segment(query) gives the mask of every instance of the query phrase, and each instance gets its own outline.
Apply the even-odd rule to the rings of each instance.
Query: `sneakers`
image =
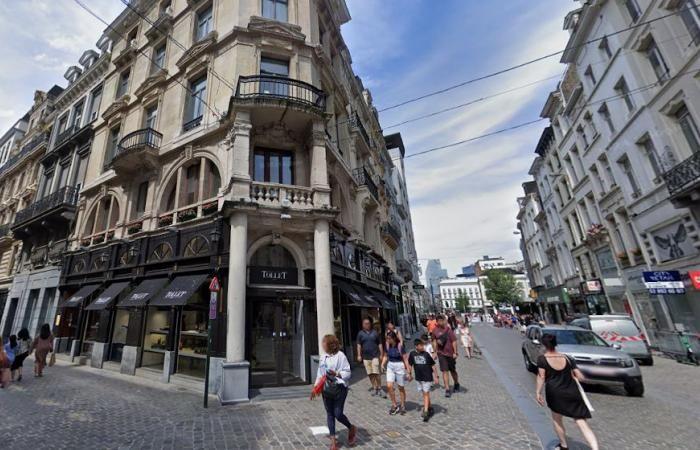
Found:
[[[430,416],[429,412],[424,410],[422,413],[422,416],[423,422],[428,422]]]
[[[373,396],[373,397],[378,395],[378,390],[374,389],[373,389],[371,391],[371,396]]]
[[[460,390],[460,385],[459,383],[455,383],[454,386],[454,390],[455,392],[459,392]]]
[[[433,407],[431,405],[428,410],[428,414],[429,416],[433,416],[435,412]]]
[[[405,407],[401,407],[399,411],[399,414],[403,416],[404,415],[406,414],[406,410]]]
[[[387,394],[386,393],[383,389],[379,389],[377,392],[377,396],[378,395],[382,398],[386,399],[387,398]]]
[[[450,398],[452,394],[450,389],[446,389],[445,392],[445,396],[446,398]]]
[[[397,405],[390,407],[389,414],[391,415],[395,415],[400,411],[400,407]]]

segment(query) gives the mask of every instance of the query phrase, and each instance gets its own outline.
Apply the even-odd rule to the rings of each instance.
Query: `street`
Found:
[[[698,368],[681,364],[663,357],[656,357],[654,366],[642,368],[646,392],[643,398],[626,397],[624,391],[598,387],[586,388],[595,411],[590,424],[598,437],[601,448],[634,449],[669,448],[679,449],[696,447],[697,431],[697,418],[700,413],[700,382],[698,378]],[[525,409],[530,424],[543,442],[551,448],[558,443],[550,422],[548,409],[539,407],[535,400],[535,376],[526,371],[522,360],[521,347],[522,338],[519,332],[509,329],[498,328],[488,325],[478,325],[473,328],[477,342],[500,376],[500,381],[508,384],[511,393],[521,400],[520,407]],[[568,419],[565,423],[569,435],[575,439],[576,443],[570,443],[570,448],[588,448],[573,422]]]

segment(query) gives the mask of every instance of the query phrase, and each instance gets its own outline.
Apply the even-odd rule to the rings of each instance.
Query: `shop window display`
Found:
[[[164,359],[164,354],[168,349],[168,336],[170,332],[171,318],[171,314],[170,310],[151,308],[148,314],[144,344],[142,362],[142,367],[155,366],[162,367]]]
[[[203,308],[187,307],[182,312],[180,325],[181,325],[178,350],[178,359],[177,372],[189,375],[204,377],[204,369],[207,347],[207,329],[208,311]]]
[[[112,344],[110,356],[110,360],[117,362],[121,361],[123,347],[126,344],[129,320],[129,310],[120,309],[116,311],[112,339]]]

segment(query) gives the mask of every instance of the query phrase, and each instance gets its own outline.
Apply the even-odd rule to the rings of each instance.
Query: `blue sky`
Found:
[[[353,20],[342,29],[352,55],[354,68],[371,91],[378,109],[392,104],[561,49],[567,40],[562,28],[564,15],[577,5],[574,1],[556,0],[347,0]],[[405,161],[419,258],[440,258],[451,274],[486,253],[519,260],[518,238],[511,233],[515,229],[516,201],[534,156],[533,151],[544,123]],[[30,106],[34,90],[64,83],[63,74],[68,66],[76,63],[83,50],[93,47],[105,27],[70,0],[0,1],[0,65],[0,130],[5,130]],[[380,114],[380,119],[386,133],[401,131],[408,154],[537,118],[548,92],[556,86],[555,78],[471,106],[403,126],[386,128],[398,122],[494,93],[553,77],[565,68],[554,58],[525,68]],[[123,8],[121,0],[84,0],[92,8],[111,21]]]

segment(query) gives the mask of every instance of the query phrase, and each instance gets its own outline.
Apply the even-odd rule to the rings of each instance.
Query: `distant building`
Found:
[[[469,306],[468,311],[477,311],[482,309],[484,305],[483,300],[483,293],[481,284],[478,277],[474,276],[470,277],[464,276],[458,276],[457,278],[445,279],[439,282],[440,293],[440,297],[443,307],[449,309],[462,310],[457,303],[457,299],[462,295],[466,296],[469,300]]]
[[[467,277],[476,276],[476,269],[474,264],[463,267],[462,268],[462,274],[460,275]]]
[[[447,270],[442,268],[441,263],[439,259],[430,259],[427,263],[425,271],[425,283],[426,289],[434,295],[439,297],[440,289],[440,280],[448,278]]]
[[[507,269],[505,268],[516,270],[522,269],[522,263],[507,263],[503,257],[491,257],[488,255],[484,255],[481,259],[477,260],[473,266],[475,271],[475,275],[480,276],[487,270],[494,269]]]

